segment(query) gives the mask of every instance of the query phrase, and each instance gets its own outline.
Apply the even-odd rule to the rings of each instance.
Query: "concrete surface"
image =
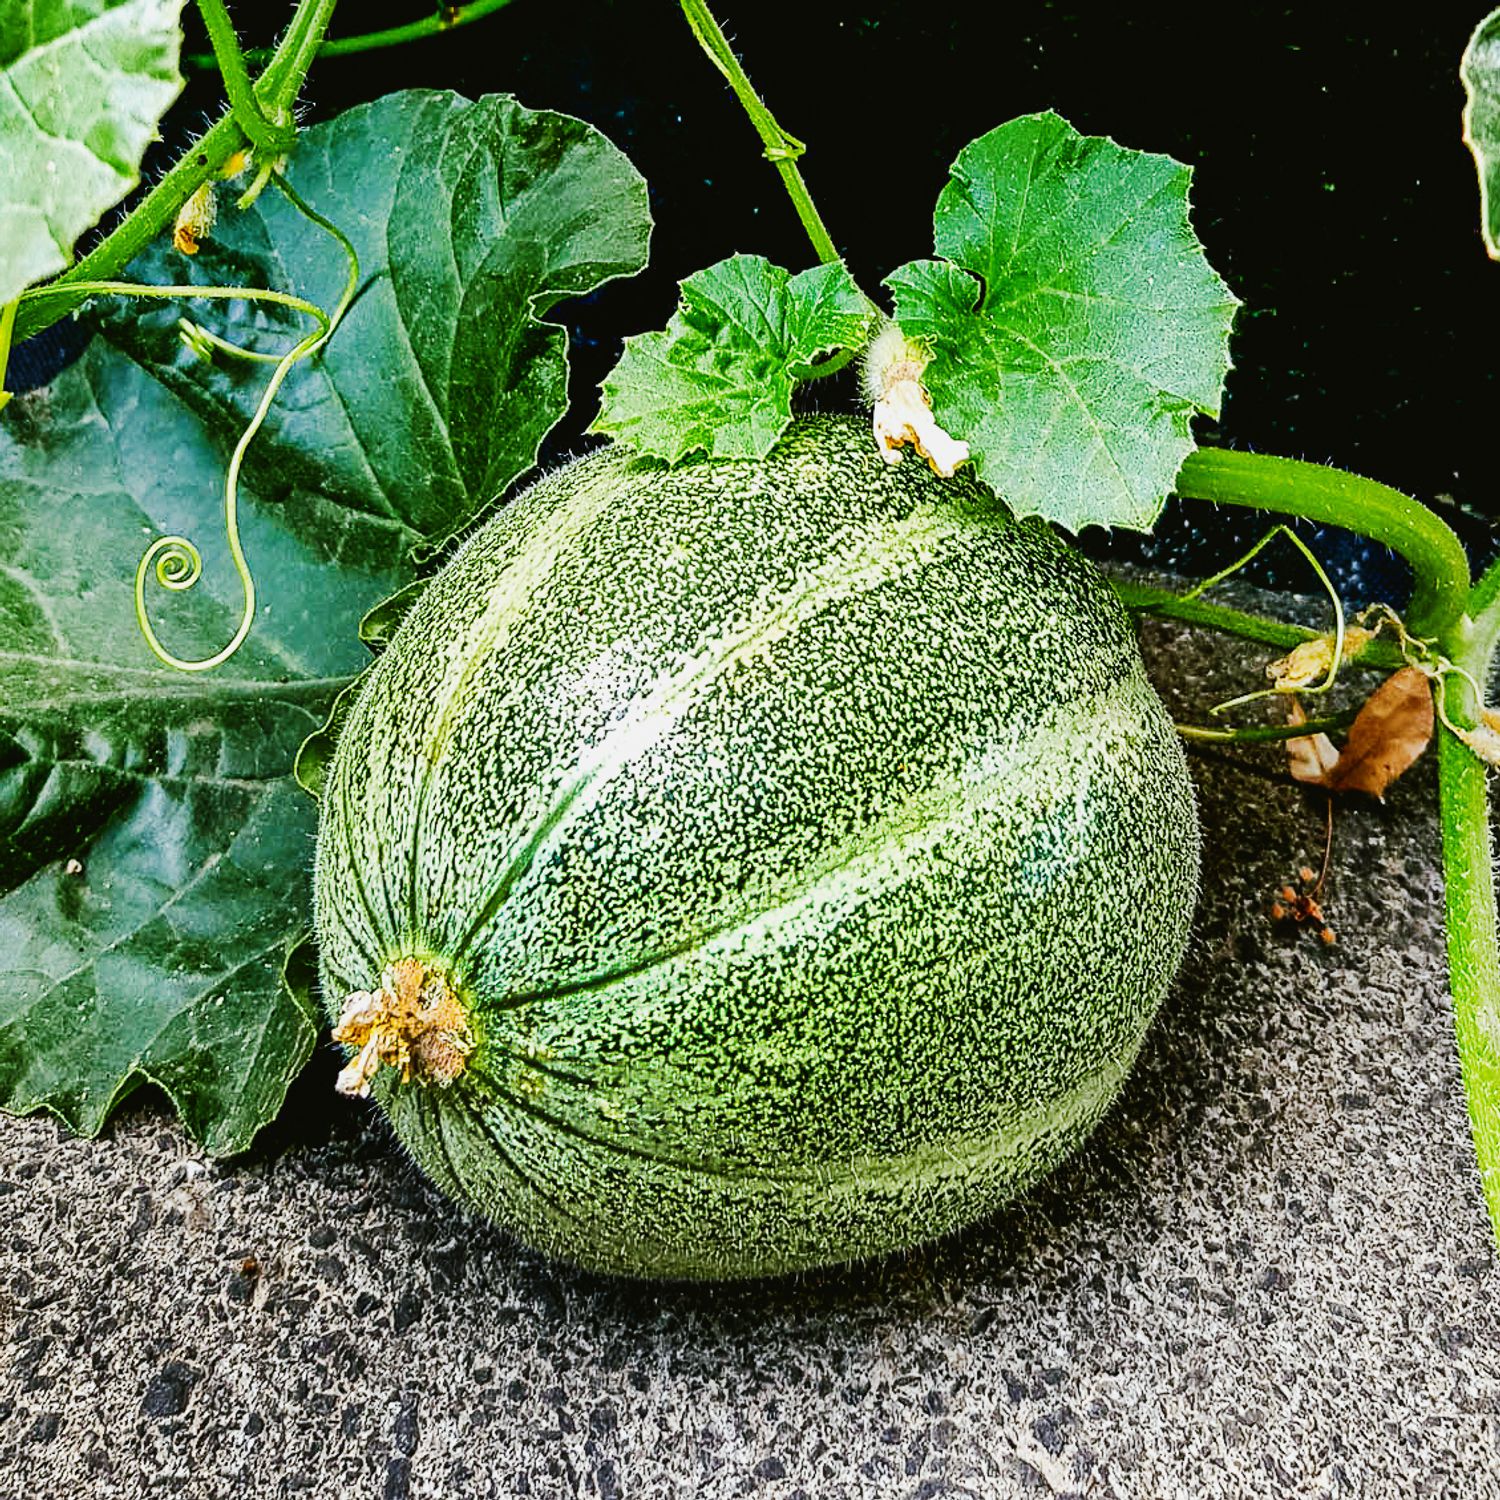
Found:
[[[1086,1152],[1011,1210],[958,1238],[894,1261],[777,1284],[708,1288],[613,1283],[540,1261],[427,1189],[364,1108],[332,1101],[333,1056],[323,1056],[254,1154],[225,1164],[206,1161],[151,1099],[141,1098],[97,1142],[74,1141],[48,1121],[0,1121],[0,1497],[480,1496],[928,1500],[932,1497],[1500,1496],[1500,1276],[1479,1197],[1444,987],[1432,765],[1424,762],[1387,800],[1341,811],[1329,902],[1338,945],[1274,928],[1266,913],[1276,887],[1321,850],[1321,804],[1280,779],[1279,751],[1194,757],[1208,842],[1203,898],[1190,955],[1123,1098]],[[1234,644],[1150,626],[1152,668],[1183,717],[1247,686],[1260,657]]]

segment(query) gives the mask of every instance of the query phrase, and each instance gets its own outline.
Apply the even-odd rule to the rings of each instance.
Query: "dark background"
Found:
[[[1461,141],[1459,56],[1485,4],[1437,3],[1390,16],[1339,4],[1176,6],[829,4],[780,5],[724,0],[718,11],[757,85],[786,128],[810,143],[803,170],[826,221],[867,290],[902,261],[931,253],[931,207],[960,146],[1013,115],[1052,106],[1079,128],[1191,163],[1195,222],[1212,261],[1242,301],[1222,422],[1200,424],[1200,438],[1346,466],[1424,498],[1456,501],[1454,524],[1483,552],[1489,527],[1467,511],[1500,516],[1489,451],[1496,417],[1495,330],[1500,272],[1482,250],[1474,166]],[[656,230],[649,270],[560,311],[574,331],[575,406],[548,448],[575,447],[623,334],[665,324],[681,277],[734,251],[755,251],[796,269],[812,259],[800,226],[746,119],[668,0],[520,0],[497,15],[434,40],[317,65],[308,85],[306,118],[320,118],[395,87],[514,92],[526,105],[583,115],[623,146],[651,185]],[[1177,505],[1158,532],[1157,555],[1170,564],[1201,569],[1262,534],[1264,518]],[[1321,536],[1353,594],[1398,591],[1400,574],[1377,553]],[[217,78],[198,74],[167,124],[168,152],[217,109]],[[420,16],[423,0],[341,6],[334,35]],[[270,41],[292,6],[263,2],[234,11],[248,41]],[[820,404],[853,400],[851,376],[841,391],[817,391]],[[1137,544],[1124,534],[1107,544],[1116,556],[1136,556]],[[189,47],[203,45],[192,5],[188,5]],[[1279,581],[1309,587],[1291,561]]]

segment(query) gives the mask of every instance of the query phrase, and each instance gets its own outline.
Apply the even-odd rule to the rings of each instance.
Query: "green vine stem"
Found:
[[[444,34],[507,8],[515,0],[473,0],[466,4],[439,5],[434,13],[420,20],[364,34],[325,40],[317,47],[317,60],[328,60],[396,46]],[[184,60],[188,67],[201,70],[215,66],[216,56],[208,54],[190,54]],[[255,49],[244,54],[249,63],[258,63],[272,55],[268,49]]]
[[[68,271],[44,287],[28,289],[16,318],[15,339],[29,338],[76,309],[90,293],[80,290],[81,284],[112,280],[144,247],[171,225],[182,205],[203,184],[219,175],[232,156],[249,142],[232,109],[186,150],[154,188],[98,246]],[[331,18],[337,0],[302,0],[268,66],[254,85],[254,92],[264,114],[273,119],[289,116]],[[65,288],[68,295],[55,294]]]
[[[1174,726],[1180,736],[1191,741],[1210,743],[1260,743],[1284,741],[1322,733],[1338,732],[1347,729],[1355,716],[1351,712],[1293,724],[1229,728],[1218,728],[1181,724]]]
[[[1469,681],[1487,687],[1492,664],[1500,644],[1500,560],[1496,560],[1483,575],[1470,593],[1463,641],[1455,656],[1455,665],[1463,669],[1463,674],[1455,674],[1445,705],[1451,717],[1466,728],[1478,723],[1479,707]]]
[[[1495,885],[1486,766],[1446,728],[1439,729],[1439,777],[1449,971],[1456,1037],[1481,1182],[1496,1239],[1500,1242],[1500,938],[1497,934]]]
[[[1439,729],[1439,783],[1450,987],[1454,1004],[1454,1025],[1480,1176],[1494,1234],[1500,1243],[1500,934],[1498,930],[1487,766],[1445,726]],[[1479,707],[1469,681],[1487,688],[1500,631],[1500,563],[1496,561],[1468,594],[1467,630],[1454,664],[1463,671],[1444,683],[1447,716],[1470,728],[1477,720]]]
[[[1462,622],[1470,581],[1467,558],[1457,537],[1441,518],[1419,502],[1387,486],[1330,467],[1236,450],[1199,448],[1184,461],[1175,488],[1179,496],[1272,511],[1346,528],[1392,548],[1408,562],[1414,575],[1413,594],[1404,619],[1412,636],[1437,638],[1445,651],[1450,649],[1449,634]]]
[[[265,115],[248,73],[244,56],[223,0],[196,0],[235,120],[256,151],[266,156],[277,157],[289,150],[295,139],[295,127],[274,122]]]
[[[1346,528],[1392,547],[1411,565],[1415,585],[1404,623],[1412,636],[1433,638],[1456,670],[1435,686],[1448,719],[1472,727],[1480,707],[1472,684],[1486,687],[1500,634],[1500,561],[1471,589],[1467,560],[1453,531],[1427,507],[1391,488],[1322,466],[1227,450],[1199,449],[1184,464],[1176,488],[1180,495],[1293,515]],[[1500,1244],[1500,938],[1486,765],[1443,724],[1437,729],[1446,934],[1455,1031],[1479,1173],[1493,1235]],[[1290,626],[1117,581],[1116,588],[1129,605],[1281,645]],[[1376,664],[1368,649],[1359,665]]]
[[[1127,608],[1138,614],[1147,614],[1220,631],[1287,652],[1308,641],[1319,638],[1322,632],[1191,597],[1166,589],[1111,576],[1110,584]],[[1382,640],[1369,642],[1351,666],[1394,671],[1406,663],[1398,648]]]
[[[804,143],[786,132],[756,92],[715,17],[704,0],[681,0],[681,9],[701,47],[727,81],[763,142],[765,156],[776,168],[816,254],[823,263],[837,263],[842,259],[811,197],[797,162],[807,149]]]

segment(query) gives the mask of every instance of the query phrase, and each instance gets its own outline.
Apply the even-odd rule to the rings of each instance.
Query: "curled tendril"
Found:
[[[238,484],[244,457],[293,365],[321,350],[337,327],[354,296],[359,276],[358,256],[351,242],[335,225],[311,208],[279,174],[269,179],[303,216],[323,229],[340,245],[350,263],[345,285],[332,313],[289,293],[242,287],[157,286],[113,281],[75,282],[63,287],[39,287],[23,292],[23,300],[50,295],[113,294],[149,298],[237,298],[285,306],[312,319],[315,327],[279,357],[240,347],[185,318],[179,321],[179,331],[188,347],[201,357],[211,357],[215,350],[240,358],[276,364],[256,409],[234,450],[224,478],[224,524],[230,556],[243,593],[241,620],[231,639],[219,651],[198,660],[180,657],[163,646],[148,616],[145,595],[148,577],[170,593],[191,589],[203,575],[202,554],[190,539],[178,536],[159,536],[147,549],[137,564],[133,602],[138,626],[151,652],[164,664],[185,672],[207,671],[223,664],[237,651],[252,629],[256,604],[255,583],[241,544],[238,516]]]
[[[197,583],[202,573],[202,556],[190,539],[178,536],[164,536],[156,539],[141,557],[136,570],[134,595],[137,624],[150,649],[165,664],[185,672],[209,670],[229,659],[243,642],[253,623],[255,608],[255,586],[239,542],[235,515],[231,509],[226,512],[231,553],[242,587],[244,603],[240,625],[228,643],[212,656],[201,659],[187,659],[176,656],[161,644],[148,617],[145,600],[145,587],[148,576],[153,573],[158,584],[166,590],[175,592],[188,590]]]
[[[179,337],[185,347],[204,363],[212,362],[215,351],[250,362],[276,365],[283,357],[279,354],[247,349],[221,337],[205,326],[183,316],[178,323]]]
[[[1283,534],[1293,543],[1310,565],[1331,600],[1335,619],[1334,642],[1328,674],[1320,684],[1300,690],[1309,694],[1327,693],[1335,684],[1345,648],[1346,623],[1342,600],[1316,556],[1303,540],[1285,524],[1278,524],[1272,528],[1243,556],[1213,576],[1202,581],[1181,597],[1185,600],[1195,599],[1212,587],[1242,569],[1274,539]],[[1215,705],[1209,711],[1216,716],[1262,698],[1282,696],[1282,689],[1272,688],[1243,695]]]
[[[142,574],[155,562],[157,580],[164,588],[175,591],[189,588],[196,583],[202,572],[201,554],[189,539],[173,536],[166,536],[156,540],[142,557],[138,571]]]

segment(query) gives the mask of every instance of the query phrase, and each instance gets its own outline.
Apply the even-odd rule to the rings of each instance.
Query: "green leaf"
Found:
[[[321,797],[326,774],[345,720],[357,697],[369,670],[368,665],[334,700],[324,722],[304,740],[295,757],[293,774],[299,786],[315,800]],[[430,581],[426,577],[416,579],[374,606],[361,618],[358,628],[359,639],[373,652],[381,651]]]
[[[1076,531],[1089,523],[1150,529],[1194,440],[1189,426],[1194,411],[1217,415],[1228,364],[1227,341],[1237,301],[1207,262],[1187,217],[1190,169],[1166,156],[1130,151],[1105,138],[1083,136],[1051,112],[1019,118],[980,138],[961,151],[934,214],[937,261],[910,262],[888,277],[902,330],[928,344],[934,355],[923,376],[939,424],[970,444],[980,476],[1020,515],[1038,514]]]
[[[203,579],[188,593],[147,595],[166,644],[193,656],[216,649],[235,630],[241,593],[220,537],[223,461],[197,419],[116,351],[99,341],[48,389],[13,401],[0,421],[0,949],[0,1106],[15,1113],[46,1109],[80,1132],[97,1133],[114,1105],[144,1081],[162,1086],[193,1136],[217,1154],[242,1150],[275,1111],[315,1041],[314,1019],[281,981],[288,944],[309,925],[308,881],[316,811],[289,775],[297,747],[368,658],[354,631],[361,612],[408,577],[404,531],[305,490],[269,506],[242,492],[242,535],[263,601],[254,629],[240,651],[216,672],[186,675],[160,665],[148,654],[132,613],[134,567],[146,543],[163,531],[195,536],[206,559]]]
[[[344,687],[333,700],[323,721],[303,740],[294,757],[293,776],[301,790],[316,801],[321,799],[329,767],[345,722],[361,690],[368,671],[367,667]]]
[[[13,299],[25,286],[64,269],[72,261],[74,242],[139,182],[140,163],[163,115],[183,87],[179,71],[181,0],[21,0],[0,5],[0,305]]]
[[[1481,227],[1487,252],[1494,259],[1500,259],[1500,8],[1481,21],[1469,40],[1459,69],[1468,96],[1463,117],[1464,139],[1473,154],[1478,172],[1481,201]]]
[[[392,595],[382,600],[365,613],[359,622],[358,633],[360,640],[373,651],[378,651],[385,646],[426,587],[429,578],[417,578]]]
[[[248,472],[268,496],[303,487],[404,529],[413,546],[448,539],[534,463],[539,446],[567,406],[567,331],[542,317],[562,299],[584,294],[645,264],[650,227],[645,184],[623,155],[596,129],[567,115],[527,110],[505,95],[469,102],[448,92],[411,91],[387,96],[308,130],[300,137],[288,174],[296,189],[352,239],[361,261],[360,292],[329,346],[292,373],[248,457]],[[269,189],[250,211],[221,211],[213,236],[192,259],[159,242],[131,267],[142,281],[275,287],[332,307],[348,264],[329,236]],[[96,304],[104,331],[226,436],[239,434],[259,398],[265,371],[233,359],[204,366],[176,338],[177,304],[146,309],[117,300]],[[202,303],[192,309],[202,324],[235,342],[263,349],[284,348],[300,323],[251,303]]]
[[[591,430],[616,436],[645,453],[672,463],[700,449],[713,458],[759,458],[768,453],[791,420],[791,391],[819,355],[861,347],[872,316],[872,308],[842,264],[821,265],[794,275],[760,257],[737,254],[682,281],[680,306],[665,330],[627,338],[623,356],[605,383],[602,410]]]
[[[322,1024],[321,1009],[316,998],[318,979],[318,967],[316,941],[312,932],[304,931],[290,939],[285,949],[281,972],[281,981],[284,992],[304,1013],[315,1028]]]

